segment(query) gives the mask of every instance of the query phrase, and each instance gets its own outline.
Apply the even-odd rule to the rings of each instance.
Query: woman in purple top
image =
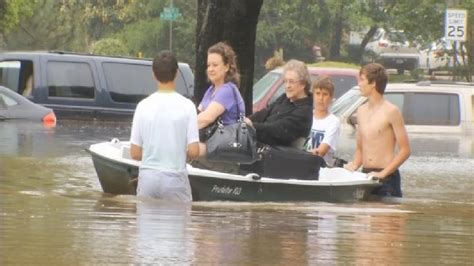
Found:
[[[237,122],[241,112],[245,117],[245,107],[243,99],[238,89],[240,82],[240,77],[237,69],[235,53],[231,47],[223,42],[219,42],[208,49],[207,66],[207,74],[208,78],[212,84],[207,90],[201,102],[198,107],[199,112],[198,117],[198,128],[202,129],[215,122],[220,117],[223,124],[226,125]],[[202,156],[205,151],[205,146],[200,146]]]
[[[207,68],[207,74],[208,78],[212,84],[207,90],[201,102],[198,107],[199,112],[198,119],[198,125],[199,129],[203,128],[213,123],[220,117],[224,125],[231,124],[237,122],[240,113],[245,114],[245,105],[238,89],[240,82],[240,76],[237,69],[235,53],[231,47],[223,42],[219,42],[208,49]]]

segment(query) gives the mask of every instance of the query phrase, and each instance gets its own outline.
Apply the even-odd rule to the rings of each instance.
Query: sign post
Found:
[[[173,7],[173,1],[171,0],[170,7],[166,8],[164,8],[162,12],[160,14],[160,19],[163,20],[167,20],[170,22],[169,37],[169,49],[171,52],[172,48],[172,21],[176,20],[181,17],[181,13],[179,12],[179,8],[177,8]]]
[[[446,9],[445,24],[445,39],[449,41],[453,41],[454,63],[457,66],[457,42],[466,42],[467,24],[467,11],[460,9]]]
[[[446,40],[466,42],[467,24],[467,11],[458,9],[446,9],[445,26],[445,36]]]

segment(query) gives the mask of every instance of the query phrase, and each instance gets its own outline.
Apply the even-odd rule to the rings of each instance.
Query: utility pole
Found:
[[[160,19],[165,21],[168,20],[169,22],[169,49],[171,52],[172,48],[172,38],[173,40],[172,28],[173,20],[175,20],[181,17],[181,13],[180,13],[178,8],[174,8],[173,4],[173,0],[170,0],[170,6],[163,9],[163,12],[160,13]]]
[[[171,18],[169,21],[169,50],[172,51],[172,25],[173,21]],[[170,7],[173,11],[173,0],[170,0]]]

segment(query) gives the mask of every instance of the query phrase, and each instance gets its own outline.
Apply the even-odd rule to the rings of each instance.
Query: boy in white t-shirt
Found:
[[[137,196],[144,196],[175,201],[188,202],[192,201],[191,191],[186,168],[186,160],[196,158],[199,153],[199,137],[197,125],[197,114],[195,106],[192,101],[177,93],[175,80],[179,64],[171,51],[162,51],[154,59],[152,68],[154,76],[157,81],[157,91],[139,102],[134,114],[131,132],[131,145],[130,154],[133,159],[142,161],[140,166],[137,190]]]
[[[324,77],[313,83],[312,90],[313,88],[313,103],[314,105],[312,126],[310,135],[306,145],[305,149],[316,155],[323,157],[328,166],[333,166],[335,160],[334,155],[339,135],[340,121],[334,114],[330,113],[329,108],[333,100],[334,89],[334,85],[329,77]]]

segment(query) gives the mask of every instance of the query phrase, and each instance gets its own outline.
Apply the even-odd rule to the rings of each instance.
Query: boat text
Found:
[[[228,186],[224,186],[220,187],[221,186],[214,185],[211,191],[212,192],[220,194],[224,194],[231,195],[229,194],[236,195],[240,195],[242,191],[242,188],[240,187],[235,187],[233,188]]]

